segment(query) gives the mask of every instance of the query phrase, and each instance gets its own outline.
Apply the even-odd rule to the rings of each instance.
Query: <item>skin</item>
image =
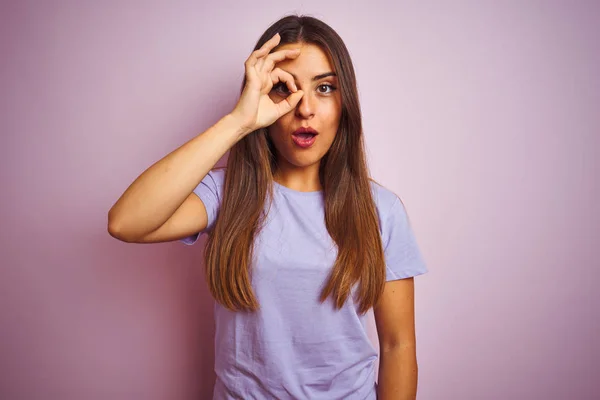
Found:
[[[414,308],[414,277],[387,282],[384,287],[384,291],[379,303],[374,309],[374,314],[380,346],[380,358],[378,384],[378,400],[402,400],[415,399],[417,394],[418,370],[416,355],[415,321]]]
[[[327,56],[319,47],[308,44],[293,44],[282,46],[276,52],[268,53],[280,43],[277,34],[261,48],[250,55],[245,64],[248,84],[234,110],[204,132],[173,151],[144,171],[127,189],[108,213],[108,232],[117,239],[133,243],[152,243],[178,240],[203,230],[207,223],[207,214],[203,203],[192,191],[229,148],[246,135],[261,127],[268,126],[270,135],[277,149],[280,168],[275,181],[290,188],[301,191],[321,190],[318,174],[319,162],[329,149],[336,135],[341,111],[340,92],[321,86],[329,84],[337,87],[337,77],[326,77],[313,82],[314,76],[333,71],[332,64]],[[374,312],[380,344],[380,363],[378,393],[378,399],[414,399],[416,395],[417,375],[414,317],[414,286],[412,278],[386,282],[382,297]],[[320,132],[315,145],[309,149],[301,149],[291,142],[291,133],[300,126],[310,126]],[[300,54],[285,49],[300,48]],[[275,87],[283,81],[285,87]]]
[[[341,96],[338,87],[338,80],[335,75],[315,78],[335,71],[327,54],[319,47],[313,44],[302,43],[282,45],[279,50],[300,49],[298,58],[285,60],[277,64],[278,68],[292,75],[296,87],[303,92],[302,98],[292,111],[282,116],[267,129],[277,151],[279,166],[275,179],[278,183],[299,191],[313,191],[322,190],[318,175],[320,161],[330,148],[336,135],[341,115]],[[292,133],[300,127],[311,127],[319,133],[314,144],[309,149],[304,149],[293,143]],[[269,95],[275,104],[283,101],[292,91],[283,83],[275,84]]]
[[[294,88],[289,83],[275,84],[269,95],[275,104],[281,102],[296,89],[304,91],[300,101],[293,110],[282,116],[269,127],[269,135],[275,146],[279,163],[279,170],[274,180],[290,188],[301,191],[321,190],[318,174],[320,160],[328,151],[337,133],[341,112],[341,99],[337,77],[329,76],[314,80],[313,77],[334,71],[332,64],[326,53],[315,45],[302,43],[281,46],[279,50],[301,49],[298,57],[277,63],[277,67],[293,76]],[[378,396],[379,400],[392,399],[416,399],[418,369],[417,365],[414,314],[414,278],[386,282],[381,300],[374,310],[380,346],[380,363],[378,387]],[[319,132],[316,142],[310,149],[303,149],[293,143],[291,134],[300,126],[310,126]]]

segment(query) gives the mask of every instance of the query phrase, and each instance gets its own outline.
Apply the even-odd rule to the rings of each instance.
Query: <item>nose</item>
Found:
[[[297,105],[295,113],[299,118],[308,119],[312,118],[314,115],[316,107],[316,102],[314,98],[311,94],[305,92],[305,93]]]

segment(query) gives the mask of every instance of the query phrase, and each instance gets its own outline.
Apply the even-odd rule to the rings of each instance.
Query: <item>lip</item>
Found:
[[[299,147],[304,149],[309,148],[314,144],[318,135],[318,132],[312,128],[308,127],[301,127],[292,133],[292,139],[293,143]],[[298,135],[304,133],[309,133],[315,135],[308,139],[303,138]]]
[[[300,127],[293,132],[292,135],[294,135],[302,133],[310,133],[316,135],[318,135],[318,132],[314,129],[310,127]]]

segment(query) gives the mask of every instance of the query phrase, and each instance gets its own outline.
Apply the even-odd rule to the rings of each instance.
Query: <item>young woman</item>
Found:
[[[109,212],[109,233],[121,241],[143,243],[179,240],[192,245],[201,233],[209,234],[205,250],[207,283],[215,300],[216,348],[214,399],[407,399],[416,397],[417,369],[415,345],[413,276],[427,272],[402,203],[396,195],[370,179],[365,157],[360,109],[353,65],[343,41],[331,27],[312,17],[287,16],[267,29],[246,61],[243,89],[236,107],[213,126],[155,163],[135,180]],[[375,364],[379,358],[366,333],[365,312],[374,311],[380,347],[378,384],[375,383]],[[226,169],[214,169],[215,164],[230,149]]]

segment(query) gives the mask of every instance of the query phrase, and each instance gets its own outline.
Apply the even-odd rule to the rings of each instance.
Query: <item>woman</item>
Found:
[[[399,197],[369,179],[364,150],[360,110],[353,66],[343,41],[331,27],[312,17],[287,16],[267,29],[246,61],[242,94],[234,109],[213,126],[151,166],[134,181],[109,212],[109,233],[122,241],[144,243],[179,240],[192,245],[201,233],[209,234],[206,246],[206,279],[216,303],[216,382],[213,397],[217,399],[403,399],[416,397],[417,377],[414,318],[413,277],[427,271]],[[375,363],[379,358],[365,331],[365,312],[373,309],[380,343],[379,378],[375,384]],[[230,149],[226,169],[214,169],[215,164]]]

